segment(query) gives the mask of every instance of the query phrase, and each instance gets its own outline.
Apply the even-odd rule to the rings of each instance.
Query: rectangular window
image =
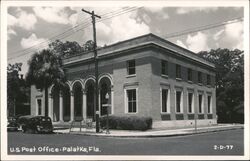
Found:
[[[198,83],[202,83],[202,73],[200,72],[198,72]]]
[[[211,78],[209,74],[207,74],[207,85],[211,85]]]
[[[179,113],[181,112],[181,100],[182,102],[181,98],[182,92],[180,91],[176,91],[176,112]]]
[[[162,89],[162,112],[164,113],[165,112],[169,112],[168,109],[168,89]]]
[[[37,105],[38,115],[42,115],[42,104],[41,99],[37,99]]]
[[[168,75],[168,62],[164,60],[162,60],[161,63],[161,74],[164,75]]]
[[[208,96],[207,100],[208,102],[208,113],[211,113],[211,96]]]
[[[128,100],[127,104],[128,103],[127,105],[128,109],[128,113],[136,113],[137,111],[137,102],[136,93],[136,89],[129,89],[131,90],[127,90],[127,102]]]
[[[202,113],[202,108],[203,98],[202,94],[200,94],[198,95],[199,107],[199,113]]]
[[[127,61],[127,73],[128,75],[132,75],[136,74],[136,71],[135,60],[131,60]]]
[[[188,68],[188,81],[192,81],[192,69]]]
[[[191,113],[193,112],[193,93],[188,93],[188,112]]]
[[[181,78],[181,66],[177,64],[176,65],[176,78]]]

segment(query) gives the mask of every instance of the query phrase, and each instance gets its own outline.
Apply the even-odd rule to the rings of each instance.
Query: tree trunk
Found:
[[[48,116],[48,89],[46,84],[45,87],[45,116]]]
[[[14,98],[13,113],[14,118],[16,115],[16,99]]]

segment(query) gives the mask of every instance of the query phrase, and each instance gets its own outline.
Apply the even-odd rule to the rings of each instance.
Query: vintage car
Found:
[[[14,117],[8,117],[7,127],[7,131],[18,131],[18,126],[17,119]]]
[[[18,120],[18,123],[23,133],[27,132],[30,133],[51,133],[53,132],[53,128],[51,119],[50,117],[42,116],[36,116],[29,115],[25,116],[20,116]]]

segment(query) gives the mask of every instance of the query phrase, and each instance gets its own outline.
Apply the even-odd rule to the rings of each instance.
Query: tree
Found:
[[[244,119],[243,115],[244,107],[244,52],[237,49],[233,50],[226,49],[222,49],[218,49],[209,51],[210,52],[204,51],[197,54],[202,57],[211,62],[215,64],[216,70],[216,83],[217,106],[218,122],[239,122],[243,123]]]
[[[90,40],[87,40],[89,41],[85,41],[87,42],[83,45],[85,53],[87,51],[93,51],[94,49],[94,41]]]
[[[63,42],[59,40],[55,40],[55,41],[49,44],[49,49],[55,54],[60,55],[64,58],[72,56],[83,53],[93,51],[94,47],[94,42],[91,40],[86,41],[84,45],[83,43],[83,46],[79,45],[80,44],[75,41],[71,42],[69,41]],[[100,48],[99,46],[98,48]]]
[[[16,63],[14,64],[8,64],[7,69],[7,106],[8,116],[15,116],[16,112],[16,97],[17,99],[19,92],[20,94],[20,82],[19,73],[21,70],[22,63]]]
[[[75,55],[80,53],[84,51],[83,47],[80,46],[76,41],[70,42],[69,41],[63,42],[59,40],[57,40],[49,44],[49,48],[54,54],[58,54],[62,56],[63,57],[67,57]]]
[[[29,66],[28,72],[26,77],[29,84],[31,85],[35,85],[37,89],[40,89],[45,91],[45,116],[48,116],[48,87],[52,85],[53,84],[58,87],[64,86],[64,84],[66,80],[65,74],[63,68],[62,60],[60,55],[56,54],[54,54],[51,50],[47,49],[35,53],[28,62]]]

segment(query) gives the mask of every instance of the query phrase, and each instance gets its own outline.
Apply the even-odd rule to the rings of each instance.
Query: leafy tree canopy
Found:
[[[94,42],[91,40],[86,41],[86,43],[82,45],[84,46],[79,45],[79,43],[75,41],[71,42],[69,41],[63,42],[59,40],[57,40],[49,44],[49,48],[54,54],[61,55],[63,57],[68,57],[80,54],[81,53],[92,51],[94,48]]]
[[[21,70],[22,63],[17,63],[13,64],[8,64],[7,69],[7,90],[8,98],[12,98],[11,99],[16,97],[19,92],[20,88],[19,90],[20,82],[19,77],[19,73]]]
[[[17,72],[21,71],[22,63],[17,63],[13,64],[8,64],[7,68],[7,72],[10,73],[14,71],[18,71]]]
[[[206,51],[199,52],[198,55],[211,62],[215,64],[216,68],[216,86],[217,106],[218,122],[243,122],[244,118],[236,118],[238,114],[243,114],[244,110],[244,51],[239,50],[237,49],[233,50],[225,49],[219,49],[214,50]]]
[[[76,41],[70,42],[69,41],[63,42],[59,40],[57,40],[49,44],[49,49],[55,54],[59,54],[63,57],[67,57],[75,55],[80,53],[84,51],[84,48],[79,45]]]
[[[244,82],[244,74],[243,76],[244,68],[244,60],[243,62],[244,56],[244,52],[237,49],[233,50],[226,49],[222,49],[218,49],[209,51],[210,52],[205,51],[198,53],[200,56],[211,62],[215,64],[216,68],[216,82],[217,88],[224,87],[224,88],[228,86],[233,85],[242,86]]]
[[[41,51],[34,54],[28,62],[29,66],[28,72],[26,77],[28,82],[35,85],[39,89],[43,89],[53,84],[58,85],[63,85],[66,80],[65,74],[63,69],[61,56],[57,54],[54,54],[51,50],[47,49],[45,49]]]
[[[15,111],[23,111],[23,109],[19,105],[25,102],[27,102],[29,95],[28,96],[29,90],[28,92],[29,88],[26,85],[25,80],[20,77],[20,73],[19,72],[21,71],[22,63],[15,63],[13,64],[8,64],[7,69],[7,110],[8,116],[14,116],[18,113]]]
[[[87,40],[89,41],[85,41],[87,42],[83,45],[85,53],[87,51],[92,51],[94,48],[94,41],[90,40]]]

